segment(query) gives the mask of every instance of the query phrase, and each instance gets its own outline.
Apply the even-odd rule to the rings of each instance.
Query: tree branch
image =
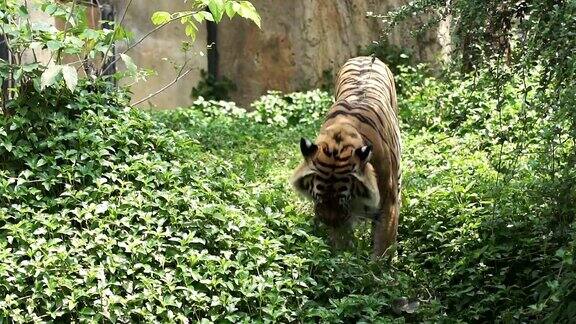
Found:
[[[125,54],[132,49],[141,43],[152,34],[167,25],[174,21],[178,20],[185,17],[190,16],[198,12],[194,11],[171,19],[165,23],[158,26],[151,30],[121,53],[121,54]],[[121,55],[117,57],[109,64],[112,65],[116,63],[120,60]]]
[[[109,53],[115,42],[115,38],[118,30],[116,24],[114,24],[114,32],[111,39],[110,43],[105,53],[104,54],[99,66],[100,66],[100,71],[98,72],[98,76],[101,76],[104,71],[105,65],[108,67],[105,63]],[[118,24],[120,27],[124,21],[128,11],[133,1],[134,0],[130,0],[127,4],[120,20]],[[117,61],[114,61],[114,62],[109,65],[111,65]]]
[[[63,39],[62,41],[65,43],[68,31],[69,22],[71,19],[75,9],[77,0],[73,0],[70,12],[64,24]],[[56,64],[60,63],[61,48],[57,50]],[[49,66],[53,58],[54,52],[52,52],[47,64],[45,65]]]
[[[139,100],[132,104],[131,103],[131,107],[133,107],[139,104],[152,98],[169,88],[181,79],[187,75],[193,70],[197,67],[193,67],[189,69],[184,72],[182,72],[188,63],[186,62],[180,69],[176,78],[166,85],[155,92],[150,94],[144,98]]]

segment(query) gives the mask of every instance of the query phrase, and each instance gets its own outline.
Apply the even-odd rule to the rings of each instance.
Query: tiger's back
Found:
[[[347,61],[339,71],[336,86],[336,101],[342,100],[355,101],[359,100],[377,103],[384,100],[381,104],[384,106],[389,105],[396,115],[398,112],[395,86],[393,76],[389,68],[383,62],[376,58],[363,56],[354,58]]]
[[[396,179],[391,179],[392,184],[397,181],[396,190],[392,193],[388,193],[391,199],[400,199],[401,177],[401,145],[396,92],[394,79],[391,71],[380,59],[363,56],[349,59],[340,70],[338,75],[335,94],[335,103],[331,108],[322,127],[324,129],[331,126],[337,117],[342,116],[360,121],[359,132],[374,146],[374,163],[387,170],[380,170],[381,178],[388,177],[388,173],[394,175]]]

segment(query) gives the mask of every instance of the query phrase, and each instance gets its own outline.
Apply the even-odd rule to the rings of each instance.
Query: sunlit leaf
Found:
[[[78,81],[78,75],[77,71],[73,66],[67,65],[62,67],[62,72],[66,85],[70,91],[74,91],[77,85]]]
[[[46,45],[49,50],[53,52],[58,50],[64,47],[64,46],[63,42],[56,40],[51,40],[46,42]]]
[[[209,10],[213,17],[215,22],[220,22],[225,10],[225,4],[224,0],[210,0],[208,6]]]
[[[186,36],[191,37],[192,41],[194,41],[196,37],[196,32],[197,34],[198,29],[195,24],[194,25],[191,21],[190,23],[186,25],[185,32]]]
[[[238,14],[243,17],[252,20],[260,29],[261,25],[261,19],[254,6],[250,2],[246,1],[241,1],[238,10]]]
[[[205,20],[210,21],[214,21],[214,19],[211,13],[206,11],[201,11],[194,14],[193,15],[194,19],[198,22],[200,23],[204,21]]]
[[[225,3],[225,11],[228,17],[231,19],[235,16],[236,12],[236,10],[234,10],[234,2],[230,1]]]
[[[47,69],[42,73],[41,78],[41,88],[42,90],[53,85],[56,81],[57,78],[60,74],[62,70],[62,66],[60,65],[51,65],[47,67]]]
[[[130,56],[127,55],[122,53],[121,56],[122,61],[124,62],[128,71],[132,73],[136,73],[137,71],[137,67]]]
[[[171,19],[172,18],[170,13],[169,12],[161,11],[157,11],[159,12],[154,12],[151,18],[153,24],[156,25],[160,25],[168,23]]]

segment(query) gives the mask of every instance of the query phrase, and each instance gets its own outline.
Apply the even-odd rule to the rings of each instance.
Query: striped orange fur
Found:
[[[297,191],[314,202],[315,208],[315,216],[330,228],[332,245],[336,248],[341,248],[352,243],[352,226],[359,218],[372,218],[373,224],[374,257],[379,257],[386,253],[396,240],[400,205],[401,171],[401,146],[395,85],[392,73],[386,65],[376,58],[368,57],[357,57],[347,61],[340,70],[336,84],[336,98],[326,117],[318,136],[314,142],[302,138],[300,145],[304,160],[295,171],[291,181]]]

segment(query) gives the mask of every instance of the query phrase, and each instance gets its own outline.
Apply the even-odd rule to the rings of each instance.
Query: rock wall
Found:
[[[262,17],[262,30],[243,20],[226,21],[218,26],[219,34],[218,44],[220,60],[220,73],[234,81],[239,89],[233,95],[234,100],[245,106],[268,90],[294,91],[307,88],[320,86],[325,80],[325,72],[334,75],[343,62],[349,58],[358,55],[359,49],[377,41],[382,33],[382,22],[375,18],[367,17],[367,12],[384,13],[407,1],[389,0],[318,0],[296,1],[274,0],[254,0],[253,3]],[[388,39],[392,44],[410,48],[417,60],[436,61],[444,46],[441,32],[432,30],[422,37],[415,39],[408,35],[408,23],[396,30]]]
[[[238,87],[231,97],[241,106],[248,107],[250,103],[268,90],[295,91],[317,87],[326,83],[326,74],[335,74],[342,63],[349,58],[357,55],[360,49],[378,40],[381,34],[382,24],[378,19],[367,17],[367,12],[385,13],[409,0],[251,0],[262,17],[262,29],[243,19],[229,20],[225,18],[218,28],[219,74],[231,79]],[[139,106],[146,107],[170,108],[190,105],[192,101],[190,96],[191,90],[200,81],[200,69],[207,69],[207,56],[199,54],[207,51],[206,26],[201,26],[191,53],[185,54],[180,50],[182,40],[187,40],[182,25],[176,22],[153,34],[129,53],[139,67],[155,70],[158,74],[132,84],[134,100],[138,100],[170,83],[178,75],[172,63],[182,64],[187,59],[189,67],[195,67],[192,72],[162,93]],[[435,61],[449,49],[448,24],[440,30],[432,30],[417,40],[408,35],[409,23],[396,30],[389,38],[390,43],[411,49],[416,59],[423,61]],[[124,26],[134,34],[132,43],[154,28],[150,19],[153,12],[161,10],[172,12],[190,9],[183,0],[160,1],[133,0],[123,22]],[[128,0],[99,0],[114,4],[119,21]],[[118,53],[126,49],[127,44],[118,44]],[[49,19],[39,14],[35,19]]]

